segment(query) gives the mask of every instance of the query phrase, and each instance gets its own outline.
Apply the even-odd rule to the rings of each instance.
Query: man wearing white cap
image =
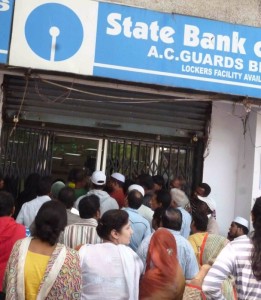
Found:
[[[116,200],[119,206],[119,208],[121,208],[125,206],[125,196],[123,188],[124,186],[125,180],[125,176],[122,174],[117,172],[112,174],[111,174],[110,178],[107,183],[107,189],[110,196]]]
[[[219,234],[219,228],[218,224],[216,220],[212,215],[213,213],[216,209],[216,204],[214,200],[208,196],[209,197],[204,197],[197,195],[198,200],[196,208],[196,212],[197,211],[208,216],[208,221],[207,232],[213,234]]]
[[[127,207],[122,208],[129,214],[129,218],[131,226],[133,233],[131,237],[130,245],[129,246],[136,252],[143,239],[151,234],[151,228],[149,222],[142,216],[138,213],[138,208],[142,205],[143,201],[144,193],[144,189],[140,185],[134,184],[128,188],[127,201]]]
[[[114,209],[119,209],[119,206],[116,200],[110,196],[107,192],[103,191],[104,186],[105,188],[106,180],[106,175],[101,171],[94,171],[91,176],[92,188],[87,194],[78,198],[75,203],[74,206],[77,210],[80,201],[83,197],[88,196],[93,194],[99,197],[100,201],[100,211],[102,217],[103,213],[109,210]]]
[[[238,216],[232,221],[227,237],[230,241],[232,241],[238,237],[247,235],[249,231],[248,226],[249,228],[249,224],[248,222],[245,218]]]

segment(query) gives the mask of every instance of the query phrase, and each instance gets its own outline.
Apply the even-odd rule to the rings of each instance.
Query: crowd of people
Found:
[[[232,221],[226,237],[220,234],[216,214],[223,214],[216,209],[216,202],[212,199],[210,186],[205,183],[199,184],[191,195],[186,195],[184,188],[185,180],[181,177],[173,178],[167,190],[164,178],[160,175],[153,176],[141,173],[135,180],[125,179],[124,174],[114,173],[107,178],[104,172],[95,170],[89,178],[82,169],[74,169],[69,172],[67,181],[59,180],[52,181],[48,176],[42,177],[38,174],[30,174],[25,182],[24,189],[16,199],[2,187],[0,195],[0,299],[26,300],[59,299],[97,299],[162,300],[181,299],[185,300],[218,299],[237,300],[260,299],[261,291],[261,197],[256,199],[251,212],[253,231],[249,233],[250,225],[248,220],[237,215]]]

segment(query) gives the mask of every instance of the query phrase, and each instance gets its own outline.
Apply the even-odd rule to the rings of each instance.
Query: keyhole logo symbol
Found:
[[[79,17],[69,7],[55,3],[49,3],[38,6],[30,13],[26,21],[25,28],[25,35],[27,43],[34,53],[45,60],[53,62],[66,60],[73,56],[80,48],[83,40],[83,28]]]

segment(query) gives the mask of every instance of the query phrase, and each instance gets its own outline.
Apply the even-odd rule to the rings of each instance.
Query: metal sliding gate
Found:
[[[1,173],[12,183],[14,189],[16,187],[20,179],[24,179],[31,173],[38,173],[41,175],[48,175],[51,173],[52,157],[52,152],[54,136],[53,132],[45,130],[30,128],[17,128],[6,126],[3,127],[1,138]]]
[[[182,176],[186,181],[188,186],[191,186],[193,180],[193,176],[195,145],[193,144],[186,144],[182,145],[176,143],[156,141],[155,142],[149,141],[140,141],[129,139],[117,139],[113,138],[108,140],[108,145],[106,169],[106,173],[110,174],[114,172],[119,172],[123,174],[128,178],[133,179],[138,175],[144,173],[154,175],[161,174],[169,185],[169,181],[177,176]]]
[[[100,153],[103,157],[103,163],[107,176],[117,171],[123,174],[130,179],[135,179],[139,174],[162,175],[168,187],[170,180],[178,176],[182,176],[186,181],[187,189],[186,193],[190,193],[194,185],[201,180],[203,161],[203,149],[199,143],[194,143],[187,141],[184,143],[169,141],[162,141],[130,138],[114,137],[106,137],[103,141]],[[15,129],[7,125],[3,127],[1,138],[1,174],[11,182],[11,188],[15,193],[20,190],[21,179],[24,180],[30,173],[38,173],[41,175],[51,175],[52,171],[52,162],[54,139],[55,135],[53,131],[34,128],[24,128],[20,127]]]

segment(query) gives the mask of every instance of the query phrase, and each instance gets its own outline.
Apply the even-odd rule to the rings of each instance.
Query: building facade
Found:
[[[0,2],[0,11],[5,27],[5,37],[2,41],[0,54],[2,90],[1,97],[2,109],[1,130],[1,161],[3,174],[18,181],[34,171],[63,178],[71,167],[84,166],[91,171],[102,168],[108,175],[117,170],[132,178],[141,173],[162,174],[167,181],[180,174],[187,180],[189,193],[202,180],[212,186],[212,195],[217,203],[217,217],[221,225],[221,232],[225,234],[234,215],[240,215],[249,219],[252,202],[260,193],[259,102],[260,44],[258,38],[260,22],[260,10],[258,1],[226,1],[220,5],[220,1],[139,1],[111,1],[104,2],[90,1],[57,1],[53,3],[28,1],[26,6],[22,0]]]

